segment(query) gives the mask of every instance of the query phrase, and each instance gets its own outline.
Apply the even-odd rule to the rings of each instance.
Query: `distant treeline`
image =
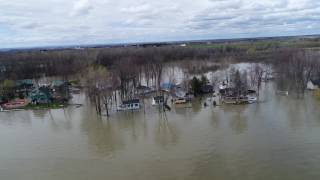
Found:
[[[211,44],[204,43],[198,44],[197,43],[187,44],[186,48],[178,45],[171,45],[159,47],[128,47],[106,48],[71,49],[65,50],[34,51],[26,52],[12,52],[0,53],[0,81],[6,79],[20,79],[37,78],[43,76],[60,76],[67,77],[74,74],[82,72],[91,65],[102,65],[110,69],[114,69],[123,66],[137,66],[146,65],[152,63],[164,63],[191,60],[209,60],[214,62],[218,62],[222,61],[226,58],[231,59],[235,62],[269,61],[274,60],[278,52],[285,48],[311,48],[320,46],[319,39],[299,39],[301,40],[291,39],[293,40],[282,41],[274,40],[234,42]]]
[[[44,75],[47,76],[68,76],[80,72],[92,64],[98,64],[110,68],[128,63],[136,65],[141,65],[155,62],[159,62],[163,63],[186,60],[213,60],[218,61],[227,56],[232,57],[236,61],[246,61],[253,60],[257,57],[266,59],[266,55],[264,54],[249,56],[246,51],[240,50],[229,50],[223,51],[210,48],[203,48],[181,47],[167,46],[169,47],[152,47],[111,48],[95,49],[73,50],[45,51],[22,52],[12,53],[0,53],[0,80],[7,79],[16,79],[37,78]]]

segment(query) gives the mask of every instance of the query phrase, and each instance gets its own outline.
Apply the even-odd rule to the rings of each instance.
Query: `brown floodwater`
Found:
[[[113,112],[110,118],[102,117],[97,117],[92,107],[86,103],[85,95],[78,95],[73,99],[86,104],[80,108],[70,107],[58,110],[6,112],[0,113],[0,180],[85,180],[89,179],[100,180],[110,179],[115,180],[131,179],[146,180],[154,179],[159,180],[199,180],[203,179],[232,180],[311,180],[320,178],[320,103],[314,100],[311,93],[307,93],[304,99],[297,99],[293,97],[275,96],[273,84],[269,82],[262,91],[260,103],[248,105],[209,107],[204,108],[200,100],[196,100],[191,108],[175,108],[165,114],[159,112],[157,108],[149,106],[139,112],[117,113]]]

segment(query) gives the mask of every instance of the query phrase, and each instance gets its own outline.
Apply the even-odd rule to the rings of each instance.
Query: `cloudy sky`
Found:
[[[22,47],[58,45],[96,44],[134,42],[166,41],[179,40],[210,39],[291,35],[310,34],[320,33],[320,0],[314,0],[52,0],[0,0],[0,48],[13,47]]]

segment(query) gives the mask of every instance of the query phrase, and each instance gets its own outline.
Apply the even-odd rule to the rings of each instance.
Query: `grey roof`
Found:
[[[151,90],[151,88],[147,86],[143,86],[141,85],[137,87],[137,90]]]
[[[123,101],[123,104],[131,104],[140,103],[140,100],[138,99],[133,99],[131,100]]]

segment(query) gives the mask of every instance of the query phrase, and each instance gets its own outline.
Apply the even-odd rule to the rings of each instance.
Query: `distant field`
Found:
[[[257,40],[251,41],[249,40],[245,41],[235,42],[203,43],[192,43],[187,46],[194,48],[199,48],[212,49],[224,51],[237,51],[241,50],[248,51],[263,51],[272,50],[280,48],[320,48],[320,39],[318,38],[311,39],[295,38],[291,38],[293,39],[281,40],[276,39],[272,40]]]

